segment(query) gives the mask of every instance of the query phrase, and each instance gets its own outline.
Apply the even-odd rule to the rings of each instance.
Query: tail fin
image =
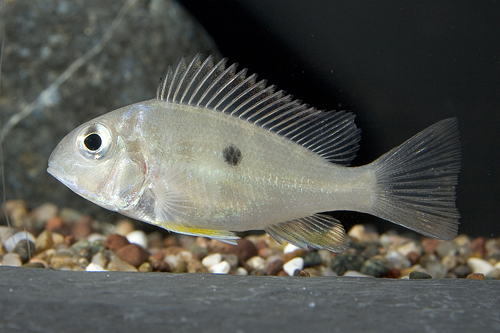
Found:
[[[456,195],[455,190],[460,169],[461,155],[461,145],[459,139],[458,123],[456,118],[449,118],[441,121],[420,132],[399,146],[388,152],[372,163],[376,184],[372,209],[372,214],[418,232],[427,236],[444,239],[450,239],[457,235],[459,214],[455,204]]]

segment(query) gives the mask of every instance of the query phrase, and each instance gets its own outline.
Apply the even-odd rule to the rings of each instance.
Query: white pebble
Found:
[[[423,252],[423,247],[413,240],[402,245],[397,248],[397,252],[398,252],[404,256],[407,256],[410,252],[414,252],[418,255],[421,256]]]
[[[287,244],[284,249],[283,252],[284,254],[289,253],[291,253],[299,249],[300,249],[300,248],[292,244]]]
[[[97,264],[91,263],[86,267],[86,271],[88,272],[92,272],[107,271],[106,269],[105,269],[101,266]]]
[[[11,266],[20,267],[22,264],[22,262],[19,254],[15,253],[8,253],[4,255],[2,259],[1,264],[5,266]]]
[[[107,238],[103,235],[98,233],[92,233],[87,237],[87,241],[90,243],[97,241],[105,241],[106,239]]]
[[[352,270],[348,270],[342,275],[345,277],[363,277],[372,278],[372,276],[366,275],[357,271]]]
[[[248,271],[244,268],[242,267],[238,267],[238,268],[235,273],[237,275],[244,276],[248,275]]]
[[[209,268],[209,272],[217,274],[227,274],[230,270],[230,265],[227,261],[223,261],[216,264],[214,265]]]
[[[264,258],[258,256],[254,256],[247,260],[247,264],[254,269],[264,269],[266,262]]]
[[[179,258],[175,255],[173,255],[172,254],[164,257],[164,262],[168,263],[171,268],[173,269],[178,266],[179,262]]]
[[[299,257],[297,257],[292,259],[283,265],[283,269],[289,276],[293,276],[295,271],[298,270],[302,270],[304,266],[304,262],[303,258]]]
[[[18,232],[12,236],[7,239],[4,243],[4,247],[7,252],[11,252],[19,242],[27,239],[33,243],[34,245],[35,243],[35,238],[31,233],[22,231],[23,232]]]
[[[222,255],[219,253],[215,253],[210,255],[209,255],[204,258],[203,257],[202,263],[205,267],[209,268],[221,262],[222,260]]]
[[[133,231],[132,231],[126,235],[127,240],[131,243],[139,245],[147,250],[148,246],[148,240],[146,235],[143,231],[139,230],[135,230]]]
[[[491,272],[494,268],[494,266],[490,263],[482,259],[478,258],[469,258],[467,261],[467,265],[472,269],[473,273],[480,273],[485,275],[485,276]]]

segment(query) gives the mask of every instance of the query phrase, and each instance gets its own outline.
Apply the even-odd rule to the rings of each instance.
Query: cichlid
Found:
[[[336,253],[346,249],[348,239],[340,222],[319,212],[347,210],[372,214],[431,237],[450,239],[457,234],[459,214],[455,204],[455,192],[461,157],[458,126],[455,118],[443,120],[424,130],[368,165],[348,168],[359,146],[360,132],[354,122],[354,114],[347,112],[324,112],[308,106],[252,75],[247,76],[247,69],[237,71],[237,64],[226,66],[225,58],[216,64],[211,56],[204,60],[198,55],[188,64],[182,59],[175,68],[171,67],[157,89],[156,98],[115,110],[81,125],[67,135],[58,145],[49,158],[48,172],[79,195],[105,208],[178,233],[208,237],[235,244],[235,231],[263,229],[278,241],[285,240],[301,248],[327,249]]]

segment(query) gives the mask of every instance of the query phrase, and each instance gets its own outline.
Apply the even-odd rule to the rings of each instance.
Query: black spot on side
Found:
[[[242,154],[240,149],[232,144],[228,146],[223,150],[223,156],[226,162],[230,165],[235,166],[240,162],[242,158]]]

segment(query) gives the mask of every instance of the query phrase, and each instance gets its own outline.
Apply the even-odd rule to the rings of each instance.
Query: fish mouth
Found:
[[[66,173],[61,168],[50,161],[49,162],[47,172],[59,181],[68,187],[72,189],[74,189],[76,186],[75,182],[67,177]]]

